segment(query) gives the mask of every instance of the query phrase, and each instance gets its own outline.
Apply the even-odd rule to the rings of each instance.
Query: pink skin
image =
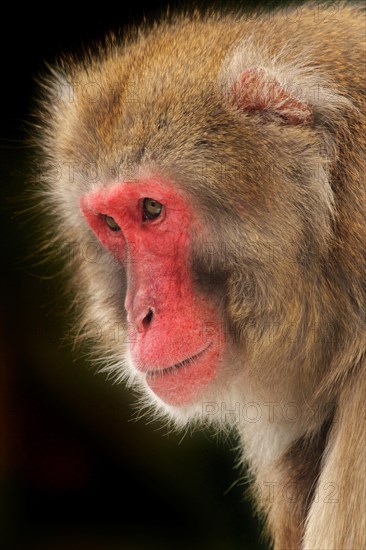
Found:
[[[201,225],[195,218],[187,201],[168,183],[155,179],[149,179],[138,182],[126,182],[97,190],[82,197],[79,203],[84,217],[102,244],[110,250],[119,261],[123,262],[127,275],[127,290],[125,302],[130,336],[130,352],[135,368],[146,374],[146,383],[162,400],[171,405],[183,405],[195,399],[199,391],[215,378],[223,349],[222,338],[213,337],[209,328],[218,318],[217,310],[208,297],[194,291],[189,263],[189,240],[191,231],[199,231]],[[154,220],[143,220],[143,198],[151,198],[163,204],[162,213]],[[113,231],[108,227],[104,215],[112,216],[122,231]],[[191,359],[180,366],[173,367],[186,359]],[[149,310],[154,314],[149,319]]]
[[[276,113],[284,118],[290,125],[305,124],[311,124],[313,117],[312,111],[306,103],[301,101],[284,89],[276,78],[268,74],[265,69],[258,67],[251,67],[242,72],[237,81],[233,82],[232,92],[233,103],[245,111],[262,112],[266,111]],[[265,94],[262,90],[266,90]]]

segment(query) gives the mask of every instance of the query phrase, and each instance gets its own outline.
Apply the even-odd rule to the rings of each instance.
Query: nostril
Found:
[[[154,314],[152,309],[150,307],[147,314],[144,318],[142,322],[145,327],[146,327],[150,324]]]

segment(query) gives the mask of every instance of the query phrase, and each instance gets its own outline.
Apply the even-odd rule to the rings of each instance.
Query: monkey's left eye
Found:
[[[113,231],[120,231],[121,229],[120,227],[114,219],[113,217],[106,215],[104,215],[105,221],[108,227]]]
[[[161,203],[151,198],[145,198],[143,201],[143,220],[152,220],[157,218],[160,214],[162,210],[163,206]]]

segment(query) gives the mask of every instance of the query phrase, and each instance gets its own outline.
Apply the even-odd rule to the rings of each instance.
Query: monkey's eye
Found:
[[[105,221],[108,227],[113,231],[120,231],[121,229],[119,225],[116,222],[113,217],[106,215],[104,215]]]
[[[143,203],[143,220],[152,220],[157,218],[160,214],[162,210],[163,206],[162,204],[155,200],[151,198],[144,198]]]

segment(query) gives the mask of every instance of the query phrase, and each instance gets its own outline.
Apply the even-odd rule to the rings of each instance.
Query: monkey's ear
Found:
[[[276,77],[264,68],[260,67],[251,67],[244,70],[234,82],[231,87],[230,103],[247,112],[250,112],[267,115],[274,115],[280,117],[289,124],[294,125],[305,125],[311,124],[313,117],[312,111],[309,105],[295,96],[299,94],[292,93],[282,85]]]

